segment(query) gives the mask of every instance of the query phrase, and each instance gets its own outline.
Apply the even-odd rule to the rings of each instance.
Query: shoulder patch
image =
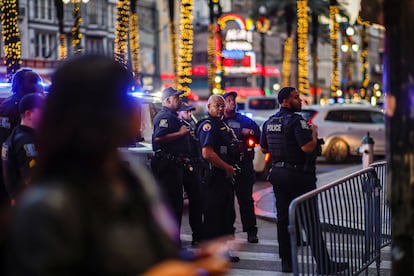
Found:
[[[202,130],[206,132],[210,131],[212,127],[210,123],[205,123],[202,128]]]
[[[304,129],[311,129],[311,126],[304,120],[300,120],[301,128]]]
[[[159,127],[164,128],[168,128],[168,120],[166,119],[161,119],[159,123]]]
[[[26,156],[29,157],[36,157],[37,155],[36,148],[35,150],[35,145],[33,144],[26,144],[23,146],[25,151],[26,151]]]

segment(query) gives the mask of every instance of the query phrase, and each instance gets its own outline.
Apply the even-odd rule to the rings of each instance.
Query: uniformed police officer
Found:
[[[243,114],[236,112],[237,106],[236,99],[237,93],[233,91],[223,94],[226,103],[224,122],[233,129],[237,139],[241,141],[241,147],[242,151],[238,164],[240,171],[235,177],[234,187],[239,207],[243,231],[247,233],[247,240],[251,243],[258,243],[257,233],[256,218],[254,211],[254,201],[252,197],[253,189],[253,185],[255,181],[255,172],[253,167],[254,149],[255,144],[259,143],[260,135],[260,130],[257,124],[252,120]]]
[[[279,247],[279,255],[282,261],[282,272],[292,272],[292,267],[290,241],[288,230],[288,214],[289,206],[292,200],[297,197],[316,188],[315,162],[316,156],[315,151],[318,145],[318,134],[316,125],[309,125],[303,118],[303,117],[295,112],[301,111],[301,101],[298,91],[292,87],[283,87],[278,94],[278,100],[281,107],[279,111],[268,119],[263,126],[261,139],[260,143],[263,153],[270,153],[272,163],[272,167],[269,177],[271,183],[276,197],[276,206],[278,215],[277,228]],[[330,260],[322,237],[319,230],[317,235],[307,236],[318,266],[319,273],[325,274],[344,270],[348,267],[348,263],[337,263]],[[312,219],[308,219],[310,224],[306,228],[318,229],[319,225],[319,220],[317,214]],[[315,210],[315,215],[318,212],[316,204],[314,204]]]
[[[192,245],[196,245],[202,238],[202,205],[200,187],[201,189],[200,182],[201,182],[200,175],[200,163],[201,159],[199,149],[199,145],[198,140],[195,135],[195,123],[192,117],[192,113],[195,109],[195,107],[183,101],[178,111],[178,115],[183,125],[188,128],[189,132],[186,136],[186,142],[187,146],[186,151],[182,153],[184,162],[184,174],[183,181],[184,189],[187,195],[188,201],[189,223],[192,230]]]
[[[177,90],[172,87],[168,87],[163,90],[161,95],[162,105],[162,110],[156,114],[153,120],[154,132],[153,130],[152,143],[154,156],[151,162],[151,168],[161,187],[167,200],[172,208],[178,225],[180,227],[183,208],[183,180],[184,166],[182,158],[182,154],[186,149],[186,136],[189,132],[188,128],[182,124],[178,117],[177,112],[181,105],[181,100],[180,95],[185,92]],[[177,240],[179,240],[179,233],[177,233]]]
[[[35,166],[37,154],[34,141],[35,132],[40,122],[43,107],[45,100],[42,94],[32,93],[24,96],[19,103],[19,111],[21,118],[20,125],[16,126],[10,135],[3,144],[2,149],[2,160],[3,166],[4,182],[10,197],[13,201],[16,197],[30,181],[30,173],[33,167]]]
[[[232,163],[239,154],[233,153],[231,147],[233,137],[231,133],[231,129],[226,126],[222,119],[223,118],[225,105],[224,98],[220,95],[211,95],[208,100],[207,106],[208,110],[208,114],[207,118],[200,120],[197,125],[196,133],[200,143],[202,157],[205,162],[202,185],[203,209],[204,220],[203,221],[203,238],[208,239],[224,236],[234,236],[234,229],[233,225],[235,220],[234,197],[233,183],[236,170]],[[238,257],[233,256],[230,260],[234,262],[239,261]]]
[[[43,88],[40,76],[29,68],[22,68],[13,75],[12,82],[12,90],[11,88],[12,95],[4,100],[0,106],[0,145],[4,142],[11,133],[14,127],[18,125],[20,121],[20,116],[18,108],[18,104],[23,96],[30,93],[43,93]],[[8,205],[9,200],[8,195],[3,182],[2,169],[0,169],[0,206]]]

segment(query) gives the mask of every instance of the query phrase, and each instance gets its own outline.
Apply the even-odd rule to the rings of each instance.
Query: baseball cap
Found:
[[[290,96],[292,91],[296,90],[296,88],[292,87],[283,87],[278,93],[277,97],[278,99],[279,104],[283,104],[282,103],[284,99],[288,99]]]
[[[193,106],[185,102],[183,102],[182,101],[181,106],[178,110],[179,111],[193,111],[197,109]]]
[[[42,109],[44,105],[45,101],[45,97],[42,95],[38,93],[29,93],[22,98],[19,103],[18,108],[20,114],[23,114],[25,111],[35,109],[33,108],[38,108]]]
[[[225,99],[227,96],[232,95],[233,97],[237,97],[238,94],[236,93],[238,92],[232,91],[228,92],[227,92],[222,95]]]
[[[181,90],[177,90],[172,87],[167,87],[169,88],[166,88],[162,91],[161,98],[162,101],[171,96],[176,95],[180,95],[184,93],[185,92]]]

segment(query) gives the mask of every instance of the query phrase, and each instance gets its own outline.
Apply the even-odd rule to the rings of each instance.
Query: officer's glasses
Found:
[[[213,105],[216,109],[223,108],[224,109],[225,108],[225,104],[215,103],[217,104]]]

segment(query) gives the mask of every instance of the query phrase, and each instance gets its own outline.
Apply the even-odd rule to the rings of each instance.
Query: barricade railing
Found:
[[[379,162],[372,167],[361,170],[305,194],[293,200],[289,209],[289,229],[291,241],[293,271],[294,275],[355,275],[368,270],[369,265],[376,261],[377,272],[379,276],[381,246],[385,246],[389,241],[389,234],[390,216],[386,220],[388,225],[383,226],[384,214],[388,214],[388,209],[384,208],[385,200],[383,187],[385,182],[386,163]],[[305,241],[311,246],[300,246]]]
[[[380,195],[380,204],[382,233],[381,238],[381,247],[385,247],[391,243],[391,213],[388,202],[389,202],[388,197],[387,199],[388,194],[387,173],[387,161],[379,161],[381,162],[376,162],[370,165],[371,168],[372,166],[375,170],[379,179],[380,184],[382,188]]]

